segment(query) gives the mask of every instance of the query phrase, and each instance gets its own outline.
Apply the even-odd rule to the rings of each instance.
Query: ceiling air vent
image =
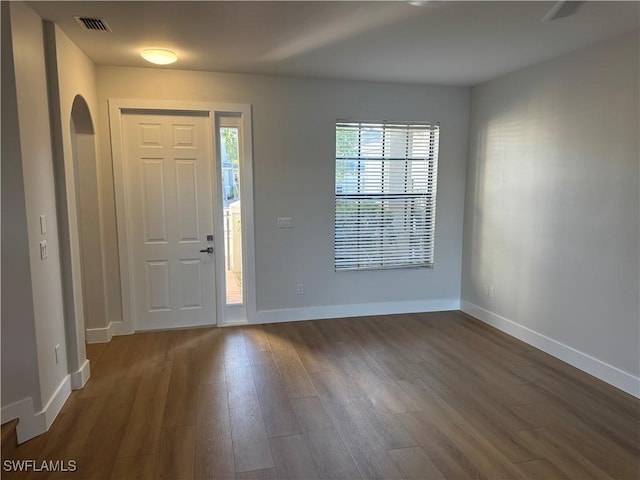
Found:
[[[75,16],[75,18],[84,30],[94,31],[111,32],[112,30],[104,20],[100,18],[83,17]]]

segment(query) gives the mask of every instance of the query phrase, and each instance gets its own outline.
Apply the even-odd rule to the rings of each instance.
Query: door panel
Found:
[[[149,312],[168,311],[172,308],[170,307],[169,266],[168,261],[146,261],[146,277],[148,289],[148,298],[147,309]]]
[[[162,159],[145,159],[141,161],[142,191],[143,198],[142,211],[142,217],[144,225],[144,238],[146,242],[167,243],[164,185],[163,164]]]
[[[191,160],[177,160],[176,165],[177,205],[178,223],[178,237],[180,242],[189,241],[199,241],[200,235],[198,225],[197,184],[197,166],[195,161]]]
[[[132,289],[136,330],[146,330],[215,324],[214,255],[199,251],[214,245],[206,240],[206,236],[213,233],[213,208],[212,185],[213,171],[212,126],[208,116],[177,114],[142,113],[136,112],[123,112],[124,169],[128,211],[127,215],[133,278]]]
[[[182,296],[181,309],[185,309],[202,308],[202,291],[198,287],[202,282],[201,262],[198,258],[191,260],[181,260],[181,267],[182,269],[181,276],[183,280],[182,285]]]

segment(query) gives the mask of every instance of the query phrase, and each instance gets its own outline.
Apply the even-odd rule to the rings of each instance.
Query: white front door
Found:
[[[212,189],[213,171],[212,124],[208,114],[130,110],[123,110],[122,122],[125,191],[128,209],[127,214],[133,315],[135,330],[150,330],[216,324],[214,253],[205,252],[215,244],[206,237],[212,235],[214,218]]]

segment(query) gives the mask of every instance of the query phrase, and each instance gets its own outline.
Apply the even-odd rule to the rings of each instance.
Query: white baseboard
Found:
[[[88,344],[99,343],[105,343],[110,342],[113,336],[112,327],[113,323],[110,323],[107,327],[86,329],[85,332],[85,339]]]
[[[271,310],[260,310],[256,312],[256,320],[250,323],[256,324],[273,323],[322,319],[356,317],[364,316],[441,311],[459,310],[460,306],[459,299],[444,299],[417,301],[393,302],[359,304],[337,305]],[[247,323],[228,323],[220,326],[243,325]]]
[[[48,430],[59,413],[67,399],[71,393],[71,375],[67,375],[60,384],[50,399],[41,412],[45,418],[46,430]]]
[[[563,361],[607,383],[636,397],[640,398],[640,379],[628,373],[591,356],[515,322],[464,300],[461,303],[461,310],[470,315]]]
[[[121,321],[111,321],[109,327],[111,328],[112,336],[126,335],[130,335],[135,333],[133,327],[120,320]]]
[[[45,418],[43,414],[34,414],[33,399],[29,397],[12,404],[2,407],[1,414],[1,418],[2,424],[17,418],[19,422],[16,430],[18,443],[22,443],[47,431]]]
[[[95,343],[109,343],[114,335],[125,335],[133,333],[122,321],[117,322],[111,321],[107,327],[87,329],[85,331],[85,341],[90,344]]]
[[[1,408],[1,419],[2,423],[15,419],[20,419],[16,430],[18,443],[22,443],[31,439],[47,431],[54,421],[71,392],[71,376],[67,374],[44,408],[39,412],[34,412],[33,399],[29,397],[9,405]]]
[[[90,363],[87,358],[78,371],[71,374],[71,389],[76,390],[83,388],[90,376]]]

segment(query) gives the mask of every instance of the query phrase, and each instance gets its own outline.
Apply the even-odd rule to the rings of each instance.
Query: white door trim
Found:
[[[217,152],[216,115],[232,114],[241,115],[242,128],[244,132],[243,139],[244,162],[246,166],[244,178],[245,185],[243,199],[243,220],[247,224],[243,227],[246,251],[246,298],[247,316],[246,323],[252,323],[256,316],[254,225],[253,212],[253,178],[252,173],[253,157],[252,153],[251,106],[247,104],[240,104],[124,99],[108,99],[113,166],[119,260],[122,302],[122,325],[114,329],[114,334],[124,334],[133,333],[136,329],[136,321],[134,311],[132,294],[133,272],[130,261],[133,256],[128,229],[128,203],[124,179],[124,137],[122,115],[127,110],[159,111],[168,112],[173,111],[207,113],[211,120],[211,132],[213,151]],[[224,248],[216,248],[215,262],[224,262]],[[219,197],[219,187],[212,177],[213,197]],[[223,300],[223,298],[217,298],[218,314]],[[225,318],[218,316],[218,324],[223,326]],[[219,297],[219,290],[216,288],[216,296]],[[221,239],[215,239],[219,245]],[[215,169],[211,168],[214,176]]]

